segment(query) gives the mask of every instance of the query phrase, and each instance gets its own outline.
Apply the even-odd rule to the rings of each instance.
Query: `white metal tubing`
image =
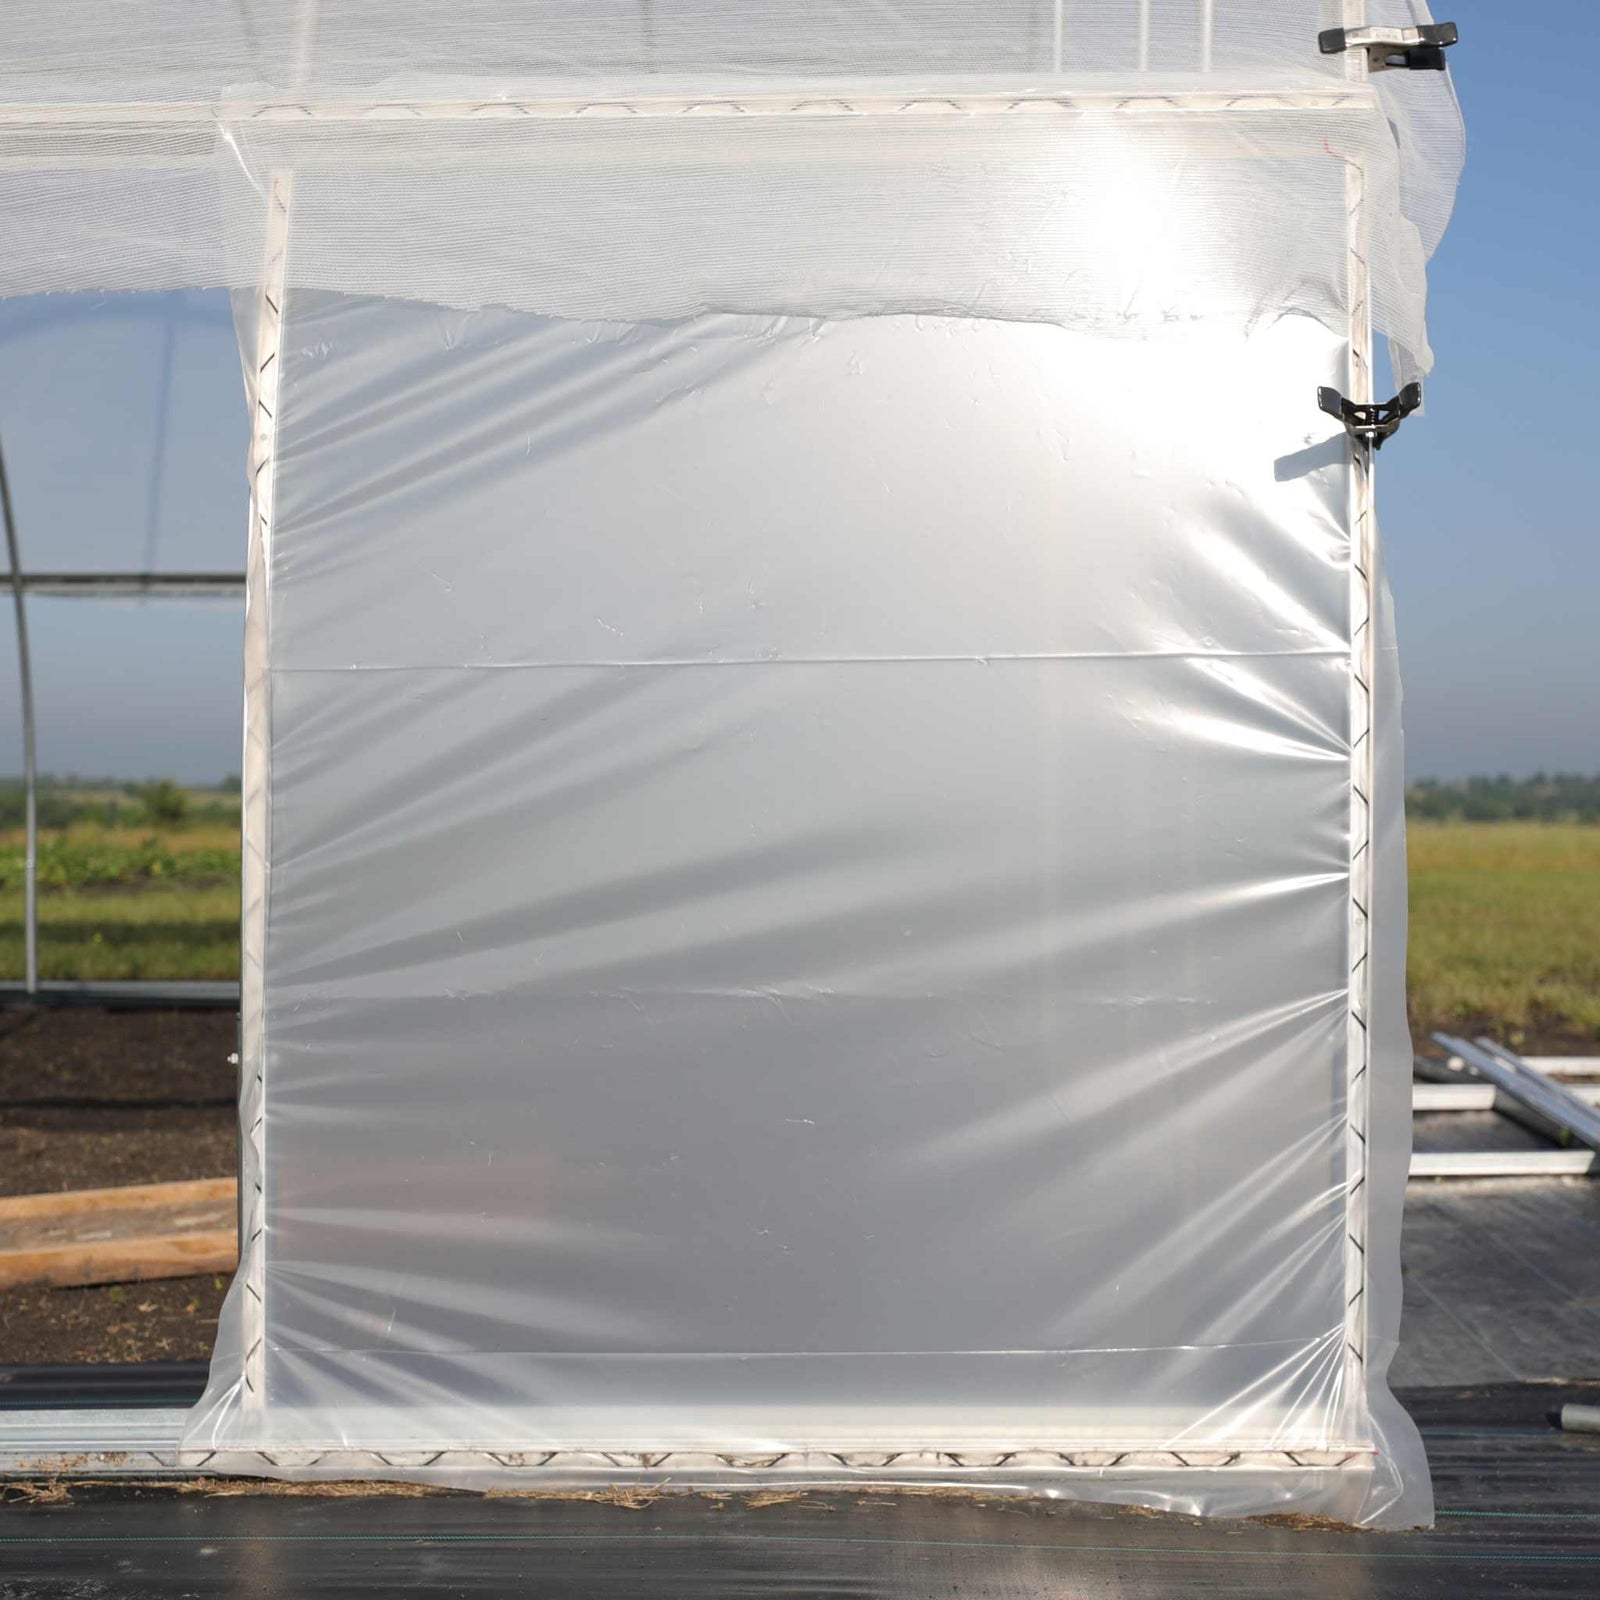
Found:
[[[1600,1056],[1575,1057],[1559,1056],[1521,1056],[1522,1065],[1534,1071],[1558,1078],[1563,1078],[1573,1075],[1600,1075]]]
[[[3,512],[15,616],[23,745],[25,824],[24,900],[25,988],[29,995],[38,992],[37,887],[37,767],[33,689],[21,558],[13,508],[3,452],[0,448],[0,506]]]
[[[244,1345],[243,1375],[246,1408],[259,1410],[265,1399],[265,1152],[264,1077],[266,1060],[264,959],[269,863],[270,797],[269,785],[271,700],[268,669],[271,551],[274,527],[282,332],[286,301],[292,174],[277,172],[268,180],[265,251],[258,294],[255,358],[248,376],[253,421],[249,468],[251,511],[248,539],[244,645],[245,709],[241,801],[241,922],[240,997],[241,1032],[240,1259],[235,1282],[242,1286],[240,1308]]]
[[[1150,63],[1151,0],[1139,0],[1138,66],[1140,71],[1148,71]]]
[[[1212,69],[1215,22],[1215,0],[1201,0],[1201,70],[1209,73]]]
[[[1561,1426],[1564,1431],[1576,1431],[1594,1433],[1600,1433],[1600,1406],[1569,1403],[1562,1406],[1560,1416]]]
[[[96,982],[42,980],[31,997],[43,1004],[93,1006],[222,1009],[238,1009],[240,988],[236,982],[197,980],[109,980]],[[30,995],[24,983],[0,982],[0,1004]]]
[[[1441,1032],[1433,1036],[1436,1042],[1465,1063],[1470,1070],[1485,1078],[1513,1100],[1595,1150],[1600,1150],[1600,1109],[1589,1106],[1552,1079],[1527,1069],[1514,1054],[1484,1037],[1472,1044]]]
[[[1347,79],[1342,85],[1313,88],[1242,84],[1223,89],[1051,90],[1020,92],[1011,87],[960,87],[947,94],[826,96],[785,94],[685,97],[598,94],[585,98],[411,100],[335,99],[0,105],[0,126],[47,127],[86,125],[96,128],[197,124],[211,126],[250,122],[268,125],[390,121],[519,122],[534,119],[730,116],[753,117],[896,115],[915,116],[1026,115],[1037,111],[1094,109],[1128,114],[1305,110],[1371,112],[1378,103],[1366,84]],[[211,170],[211,153],[186,158],[162,153],[164,170],[191,159],[196,170]],[[31,150],[26,157],[6,158],[0,165],[48,170],[50,163]],[[108,163],[126,170],[131,157],[119,149]],[[81,168],[90,157],[75,149],[69,159]],[[1366,61],[1360,52],[1351,52],[1349,62]]]
[[[1412,1110],[1419,1113],[1494,1111],[1498,1106],[1498,1092],[1493,1084],[1480,1082],[1444,1083],[1421,1082],[1413,1084]],[[1600,1106],[1600,1084],[1575,1084],[1565,1086],[1574,1097],[1591,1106]]]
[[[46,598],[210,598],[243,596],[245,588],[244,573],[166,573],[144,571],[136,572],[34,573],[6,573],[14,588],[19,584],[24,593]]]
[[[1513,1152],[1475,1151],[1413,1152],[1409,1174],[1412,1178],[1487,1178],[1585,1176],[1595,1171],[1596,1153],[1586,1149],[1535,1149]]]
[[[1345,1134],[1345,1361],[1348,1367],[1347,1403],[1353,1407],[1365,1393],[1369,1264],[1367,1250],[1370,1189],[1367,1166],[1370,1093],[1371,901],[1375,651],[1374,527],[1372,449],[1358,438],[1349,444],[1349,536],[1348,619],[1350,650],[1349,850]],[[1372,333],[1365,196],[1365,171],[1361,162],[1347,159],[1344,170],[1347,217],[1347,292],[1349,304],[1349,393],[1356,402],[1369,399]],[[1207,1],[1205,40],[1209,67],[1210,5]]]
[[[1494,1110],[1496,1092],[1492,1084],[1472,1083],[1454,1084],[1412,1083],[1412,1112],[1480,1112]]]

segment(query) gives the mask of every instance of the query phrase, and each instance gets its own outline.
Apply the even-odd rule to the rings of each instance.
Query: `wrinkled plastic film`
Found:
[[[1428,369],[1421,269],[1448,216],[1461,159],[1460,118],[1445,74],[1378,73],[1316,50],[1321,27],[1360,19],[1334,0],[1209,5],[1196,0],[1096,0],[1067,7],[943,0],[876,6],[735,6],[708,0],[649,6],[478,3],[439,17],[339,0],[259,0],[246,7],[150,0],[92,18],[25,3],[0,19],[0,193],[11,225],[0,290],[258,288],[264,184],[271,171],[301,175],[306,211],[298,270],[306,287],[566,316],[634,319],[708,311],[897,312],[1039,318],[1109,331],[1204,315],[1240,329],[1282,304],[1340,321],[1317,271],[1339,240],[1304,209],[1305,161],[1286,148],[1286,113],[1301,113],[1299,152],[1343,151],[1370,170],[1369,257],[1378,333],[1392,340],[1403,377]],[[1129,185],[1116,262],[1105,261],[1106,203],[1093,181],[1117,160]],[[608,233],[617,271],[604,288],[587,273],[573,215]],[[825,250],[817,279],[775,246],[786,210]],[[1138,262],[1168,212],[1183,215],[1191,260]],[[946,226],[987,196],[986,231],[1003,228],[1009,255]],[[1298,217],[1256,256],[1236,257],[1255,213]],[[698,124],[737,118],[752,158],[746,170]],[[1373,22],[1427,20],[1413,0],[1374,0]],[[1191,124],[1118,140],[1181,112]],[[929,117],[998,125],[922,130]]]
[[[293,123],[226,125],[229,232],[254,264],[267,174],[293,169],[299,198],[291,286],[385,294],[401,271],[420,299],[463,307],[502,306],[582,321],[671,321],[709,311],[840,317],[905,312],[1050,322],[1118,336],[1161,337],[1201,320],[1236,333],[1294,311],[1341,329],[1346,313],[1344,179],[1353,164],[1365,172],[1377,323],[1428,362],[1423,332],[1424,261],[1415,229],[1398,214],[1399,175],[1390,131],[1367,97],[1352,90],[1315,109],[1186,110],[1158,104],[1076,106],[977,98],[960,108],[745,110],[734,116],[520,116],[433,127],[310,130]],[[437,249],[431,218],[453,216],[455,249]]]
[[[1303,317],[1238,340],[1123,341],[1035,325],[941,318],[730,318],[604,326],[301,294],[286,304],[271,573],[272,886],[266,936],[262,1307],[235,1288],[211,1394],[187,1442],[214,1464],[301,1474],[421,1470],[447,1482],[591,1482],[627,1474],[709,1483],[870,1478],[1089,1494],[1202,1511],[1294,1506],[1354,1518],[1398,1493],[1346,1358],[1344,1243],[1350,664],[1348,448],[1307,405],[1305,378],[1340,379],[1345,346]],[[240,1381],[247,1349],[262,1360],[261,1395]]]
[[[0,22],[0,195],[14,224],[0,289],[233,287],[254,429],[246,659],[242,1259],[186,1458],[222,1470],[544,1488],[882,1483],[1073,1495],[1218,1515],[1290,1510],[1395,1526],[1431,1514],[1421,1443],[1384,1386],[1399,1317],[1398,1238],[1409,1126],[1398,694],[1367,467],[1313,398],[1320,383],[1371,399],[1370,339],[1389,337],[1401,379],[1427,368],[1423,265],[1447,219],[1461,139],[1446,75],[1382,73],[1314,49],[1321,26],[1428,20],[1416,4],[1186,4],[794,6],[458,6],[446,23],[325,3],[124,7],[90,33],[30,6]]]

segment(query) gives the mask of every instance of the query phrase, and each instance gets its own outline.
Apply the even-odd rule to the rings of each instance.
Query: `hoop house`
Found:
[[[208,1391],[182,1441],[188,1465],[256,1473],[539,1485],[892,1482],[1068,1494],[1221,1514],[1293,1509],[1382,1524],[1430,1517],[1421,1442],[1384,1387],[1399,1318],[1398,1228],[1409,1135],[1398,689],[1372,504],[1372,440],[1319,410],[1319,387],[1369,406],[1376,335],[1402,383],[1426,370],[1422,267],[1448,212],[1460,137],[1446,76],[1397,70],[1319,29],[1426,25],[1421,5],[1102,0],[1076,5],[463,4],[442,19],[348,2],[229,8],[168,0],[75,24],[50,12],[8,23],[0,180],[23,242],[3,267],[9,289],[232,286],[254,422],[246,636],[243,1253]]]

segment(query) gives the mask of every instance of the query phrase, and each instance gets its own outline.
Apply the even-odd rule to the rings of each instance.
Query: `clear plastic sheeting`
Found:
[[[249,501],[240,462],[249,438],[248,415],[240,404],[239,351],[227,295],[177,292],[170,295],[53,295],[0,301],[0,430],[26,571],[33,573],[141,572],[236,572],[242,570],[240,531]],[[229,667],[226,681],[237,692],[238,669]]]
[[[464,1483],[902,1481],[1069,1493],[1221,1513],[1294,1508],[1367,1521],[1427,1515],[1421,1445],[1353,1349],[1348,1303],[1352,469],[1311,394],[1345,377],[1346,346],[1308,318],[1286,317],[1246,339],[1112,340],[1041,325],[906,316],[832,321],[744,317],[607,326],[307,294],[286,300],[277,390],[267,672],[256,709],[270,720],[270,888],[257,926],[265,983],[255,1098],[252,1245],[185,1448],[197,1463],[298,1474],[405,1473]],[[1393,1340],[1397,1281],[1360,1313]],[[1404,1183],[1401,1149],[1366,1184]]]
[[[365,94],[391,87],[403,94],[454,82],[482,83],[502,98],[522,85],[613,83],[635,88],[657,82],[835,81],[855,77],[937,81],[952,76],[1089,74],[1126,80],[1139,73],[1291,76],[1296,82],[1342,74],[1343,62],[1316,54],[1317,32],[1348,20],[1344,0],[880,0],[759,0],[458,0],[447,17],[420,6],[365,0],[127,0],[100,12],[38,0],[15,0],[7,13],[1,82],[7,99],[25,103],[212,101],[246,86],[293,89],[312,99]],[[1396,24],[1428,19],[1420,0],[1368,0],[1368,21]]]
[[[1229,114],[1172,106],[975,101],[956,108],[891,107],[868,115],[830,107],[689,115],[498,117],[432,127],[305,129],[291,122],[227,124],[229,237],[243,241],[240,271],[260,272],[271,181],[293,175],[287,286],[388,294],[397,275],[435,304],[512,307],[573,320],[674,320],[706,312],[775,312],[834,317],[910,312],[1048,322],[1119,335],[1163,337],[1195,322],[1238,333],[1290,312],[1306,312],[1341,333],[1348,323],[1347,187],[1356,175],[1364,188],[1373,305],[1381,326],[1421,339],[1425,263],[1413,228],[1386,231],[1398,212],[1398,170],[1390,134],[1360,97],[1339,93],[1323,109],[1286,111],[1271,104]],[[433,242],[435,218],[456,218],[450,250]]]
[[[1371,8],[1325,0],[917,0],[872,6],[665,0],[605,4],[484,0],[443,10],[339,0],[142,0],[92,12],[31,1],[0,17],[0,195],[9,221],[1,291],[257,286],[262,199],[272,174],[301,174],[306,204],[293,271],[307,287],[566,316],[639,319],[717,311],[859,314],[918,309],[1137,330],[1176,317],[1208,316],[1240,329],[1287,300],[1341,328],[1339,309],[1318,274],[1343,222],[1302,214],[1306,162],[1330,152],[1367,170],[1367,253],[1377,330],[1394,343],[1402,377],[1428,369],[1421,267],[1446,223],[1461,157],[1460,120],[1444,74],[1366,73],[1364,58],[1321,55],[1316,34],[1329,24],[1426,20],[1410,0],[1374,0]],[[1128,209],[1140,208],[1106,280],[1104,202],[1084,173],[1108,171],[1120,140]],[[769,223],[788,210],[848,276],[848,294],[778,243]],[[579,214],[613,246],[618,276],[607,297],[569,223]],[[986,250],[969,208],[975,191],[1004,222],[1005,247]],[[1237,257],[1256,215],[1284,219],[1269,249]],[[1209,272],[1227,277],[1229,293],[1163,293]],[[1171,228],[1199,261],[1167,263],[1162,240]],[[662,275],[649,296],[632,295],[635,261]],[[693,124],[730,117],[741,123],[733,139]],[[1099,295],[1134,277],[1134,305]],[[947,279],[930,286],[918,269],[944,261]]]
[[[1398,1232],[1408,1130],[1398,696],[1374,521],[1370,454],[1316,408],[1319,384],[1371,401],[1373,336],[1390,338],[1402,380],[1427,368],[1424,266],[1450,212],[1461,132],[1447,75],[1368,71],[1364,54],[1321,55],[1319,29],[1428,20],[1402,0],[912,0],[885,4],[563,3],[141,0],[91,12],[27,2],[0,17],[0,291],[231,288],[252,420],[245,666],[241,1256],[207,1395],[186,1429],[186,1460],[231,1471],[559,1487],[892,1483],[1077,1496],[1224,1515],[1281,1510],[1400,1525],[1432,1514],[1421,1444],[1384,1384],[1399,1322]]]

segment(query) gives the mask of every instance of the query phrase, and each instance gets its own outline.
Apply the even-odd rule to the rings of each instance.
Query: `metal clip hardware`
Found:
[[[1323,55],[1339,54],[1356,48],[1366,51],[1369,73],[1390,70],[1446,70],[1444,49],[1458,43],[1459,31],[1454,22],[1402,27],[1369,26],[1327,29],[1318,35],[1319,50]]]
[[[1422,402],[1422,385],[1415,381],[1405,385],[1394,398],[1382,402],[1359,404],[1346,399],[1337,389],[1319,386],[1317,397],[1319,409],[1339,420],[1353,439],[1367,444],[1374,450],[1380,449],[1384,441],[1397,431],[1402,420],[1417,410]]]

